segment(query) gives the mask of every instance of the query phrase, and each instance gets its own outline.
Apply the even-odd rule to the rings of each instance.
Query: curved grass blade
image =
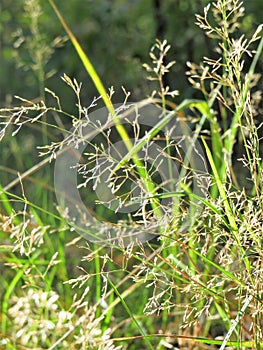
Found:
[[[69,27],[55,4],[53,0],[49,0],[49,2],[69,37],[86,70],[93,82],[98,92],[101,96],[107,108],[115,123],[115,127],[126,147],[129,152],[132,149],[133,145],[126,130],[119,120],[117,116],[113,105],[101,80],[88,57],[83,50],[81,46]],[[154,192],[155,186],[142,163],[137,154],[133,154],[133,161],[136,166],[142,180],[146,189],[150,194]],[[151,201],[151,205],[153,209],[155,214],[158,218],[162,218],[162,212],[160,208],[159,201],[155,199]]]

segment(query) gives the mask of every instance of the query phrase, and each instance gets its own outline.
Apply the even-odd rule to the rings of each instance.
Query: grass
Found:
[[[244,14],[242,3],[236,0],[220,0],[205,7],[204,14],[196,16],[197,24],[215,44],[217,58],[205,58],[199,65],[188,62],[190,84],[199,91],[199,99],[184,99],[176,106],[172,99],[179,93],[164,86],[163,77],[175,62],[165,62],[170,47],[166,42],[157,40],[150,53],[151,64],[145,64],[150,79],[159,85],[151,96],[137,103],[129,103],[130,95],[124,89],[124,101],[118,105],[113,103],[113,90],[107,92],[95,69],[53,1],[49,1],[100,95],[87,107],[81,99],[81,84],[64,74],[63,80],[76,95],[76,114],[70,114],[63,110],[58,93],[45,89],[54,102],[49,106],[46,98],[37,102],[20,99],[20,106],[1,109],[1,140],[8,147],[12,135],[19,141],[26,128],[34,126],[45,144],[38,147],[43,160],[20,173],[8,183],[1,183],[0,199],[1,271],[1,322],[0,345],[7,349],[170,349],[263,349],[262,318],[262,177],[260,106],[261,96],[257,90],[259,78],[255,73],[263,46],[260,26],[250,40],[241,34],[239,24]],[[236,144],[242,150],[239,161],[234,160]],[[238,179],[241,171],[246,171],[250,182]],[[40,87],[42,92],[45,70],[42,61]],[[43,180],[34,175],[47,168]],[[98,109],[97,105],[101,98],[106,107]],[[49,175],[53,170],[55,177],[54,187]],[[9,171],[7,157],[2,168]]]

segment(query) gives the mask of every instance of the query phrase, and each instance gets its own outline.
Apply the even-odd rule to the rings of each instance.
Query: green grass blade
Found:
[[[76,38],[68,26],[66,22],[55,4],[53,0],[49,0],[49,2],[61,23],[68,35],[72,43],[82,62],[86,70],[92,79],[97,90],[102,97],[105,104],[112,115],[116,114],[115,113],[114,108],[111,102],[102,82],[91,62],[83,50],[81,46]]]
[[[214,175],[219,192],[222,199],[229,222],[231,228],[234,232],[238,232],[238,227],[236,223],[234,214],[233,213],[230,205],[228,199],[224,186],[221,180],[217,169],[211,152],[204,138],[202,138],[205,148],[208,159]],[[239,239],[237,238],[237,239],[239,243]],[[236,235],[235,233],[236,238],[237,237]]]
[[[253,286],[253,282],[251,274],[251,267],[249,259],[247,258],[245,250],[242,245],[240,241],[240,239],[238,235],[238,227],[236,221],[235,216],[231,208],[226,191],[220,177],[217,169],[214,162],[213,157],[209,148],[207,144],[203,138],[202,138],[205,148],[208,159],[214,175],[220,196],[221,196],[230,227],[230,230],[234,237],[242,254],[242,257],[244,260],[247,271],[249,273],[252,284]]]
[[[132,312],[125,301],[124,300],[118,290],[115,286],[114,284],[108,276],[107,279],[109,282],[111,286],[114,290],[114,291],[121,301],[122,304],[132,320],[133,320],[138,329],[143,336],[146,340],[148,345],[151,350],[155,350],[154,349],[151,344],[149,340],[146,336],[146,334],[144,330],[141,326],[139,322],[137,321]]]
[[[243,90],[241,92],[241,96],[239,104],[239,105],[234,106],[236,107],[236,111],[234,115],[233,119],[231,123],[230,131],[224,145],[226,151],[229,158],[229,162],[231,165],[231,160],[230,158],[232,154],[233,148],[235,141],[238,128],[238,123],[241,118],[243,114],[245,109],[245,105],[247,100],[247,96],[249,92],[250,86],[251,81],[252,81],[255,68],[258,62],[263,50],[263,35],[262,37],[259,44],[247,75],[247,79],[245,81]],[[222,168],[220,172],[222,175],[225,173],[225,169],[226,165],[222,162]]]
[[[174,110],[169,113],[156,124],[145,136],[141,138],[139,142],[135,144],[132,148],[126,155],[116,166],[113,170],[113,172],[116,172],[123,165],[141,149],[145,145],[151,140],[168,124],[171,119],[175,117],[178,113],[186,109],[187,108],[192,108],[194,107],[202,109],[203,104],[206,103],[205,101],[192,99],[185,99],[184,101],[177,106],[175,110]]]
[[[116,115],[114,107],[111,101],[101,80],[88,57],[83,50],[81,46],[69,27],[55,4],[53,0],[49,0],[49,2],[69,37],[86,70],[93,82],[98,92],[102,97],[105,104],[115,123],[115,126],[128,151],[132,149],[133,145],[126,130]],[[155,186],[139,158],[135,152],[132,157],[134,164],[135,164],[146,189],[150,193],[154,193]],[[155,199],[151,201],[151,205],[157,217],[160,218],[162,217],[162,212],[159,207],[159,202]]]

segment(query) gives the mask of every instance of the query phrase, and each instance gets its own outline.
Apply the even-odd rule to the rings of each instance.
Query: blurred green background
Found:
[[[210,1],[204,0],[108,0],[77,0],[61,1],[57,0],[56,4],[101,77],[106,87],[114,86],[116,93],[116,100],[122,96],[121,85],[133,93],[133,99],[141,99],[152,90],[152,85],[145,80],[146,73],[142,67],[143,62],[149,62],[148,53],[156,38],[165,39],[171,44],[170,57],[176,60],[177,64],[171,71],[167,78],[167,83],[180,90],[183,96],[187,97],[193,93],[185,77],[186,65],[187,60],[198,62],[207,51],[212,49],[211,42],[195,24],[195,13],[202,13],[204,6]],[[75,78],[84,84],[87,103],[97,94],[70,42],[63,42],[57,47],[51,48],[56,37],[66,35],[48,1],[38,0],[0,0],[0,33],[1,37],[0,76],[0,97],[1,105],[10,104],[13,100],[13,95],[18,95],[30,99],[37,98],[42,94],[36,56],[41,55],[44,68],[44,85],[59,94],[61,101],[65,100],[70,108],[71,99],[68,89],[62,82],[60,78],[64,73]],[[263,0],[245,0],[244,4],[246,11],[246,16],[243,20],[243,30],[249,34],[263,21]],[[34,16],[38,27],[34,29]],[[42,12],[38,18],[38,11]]]

